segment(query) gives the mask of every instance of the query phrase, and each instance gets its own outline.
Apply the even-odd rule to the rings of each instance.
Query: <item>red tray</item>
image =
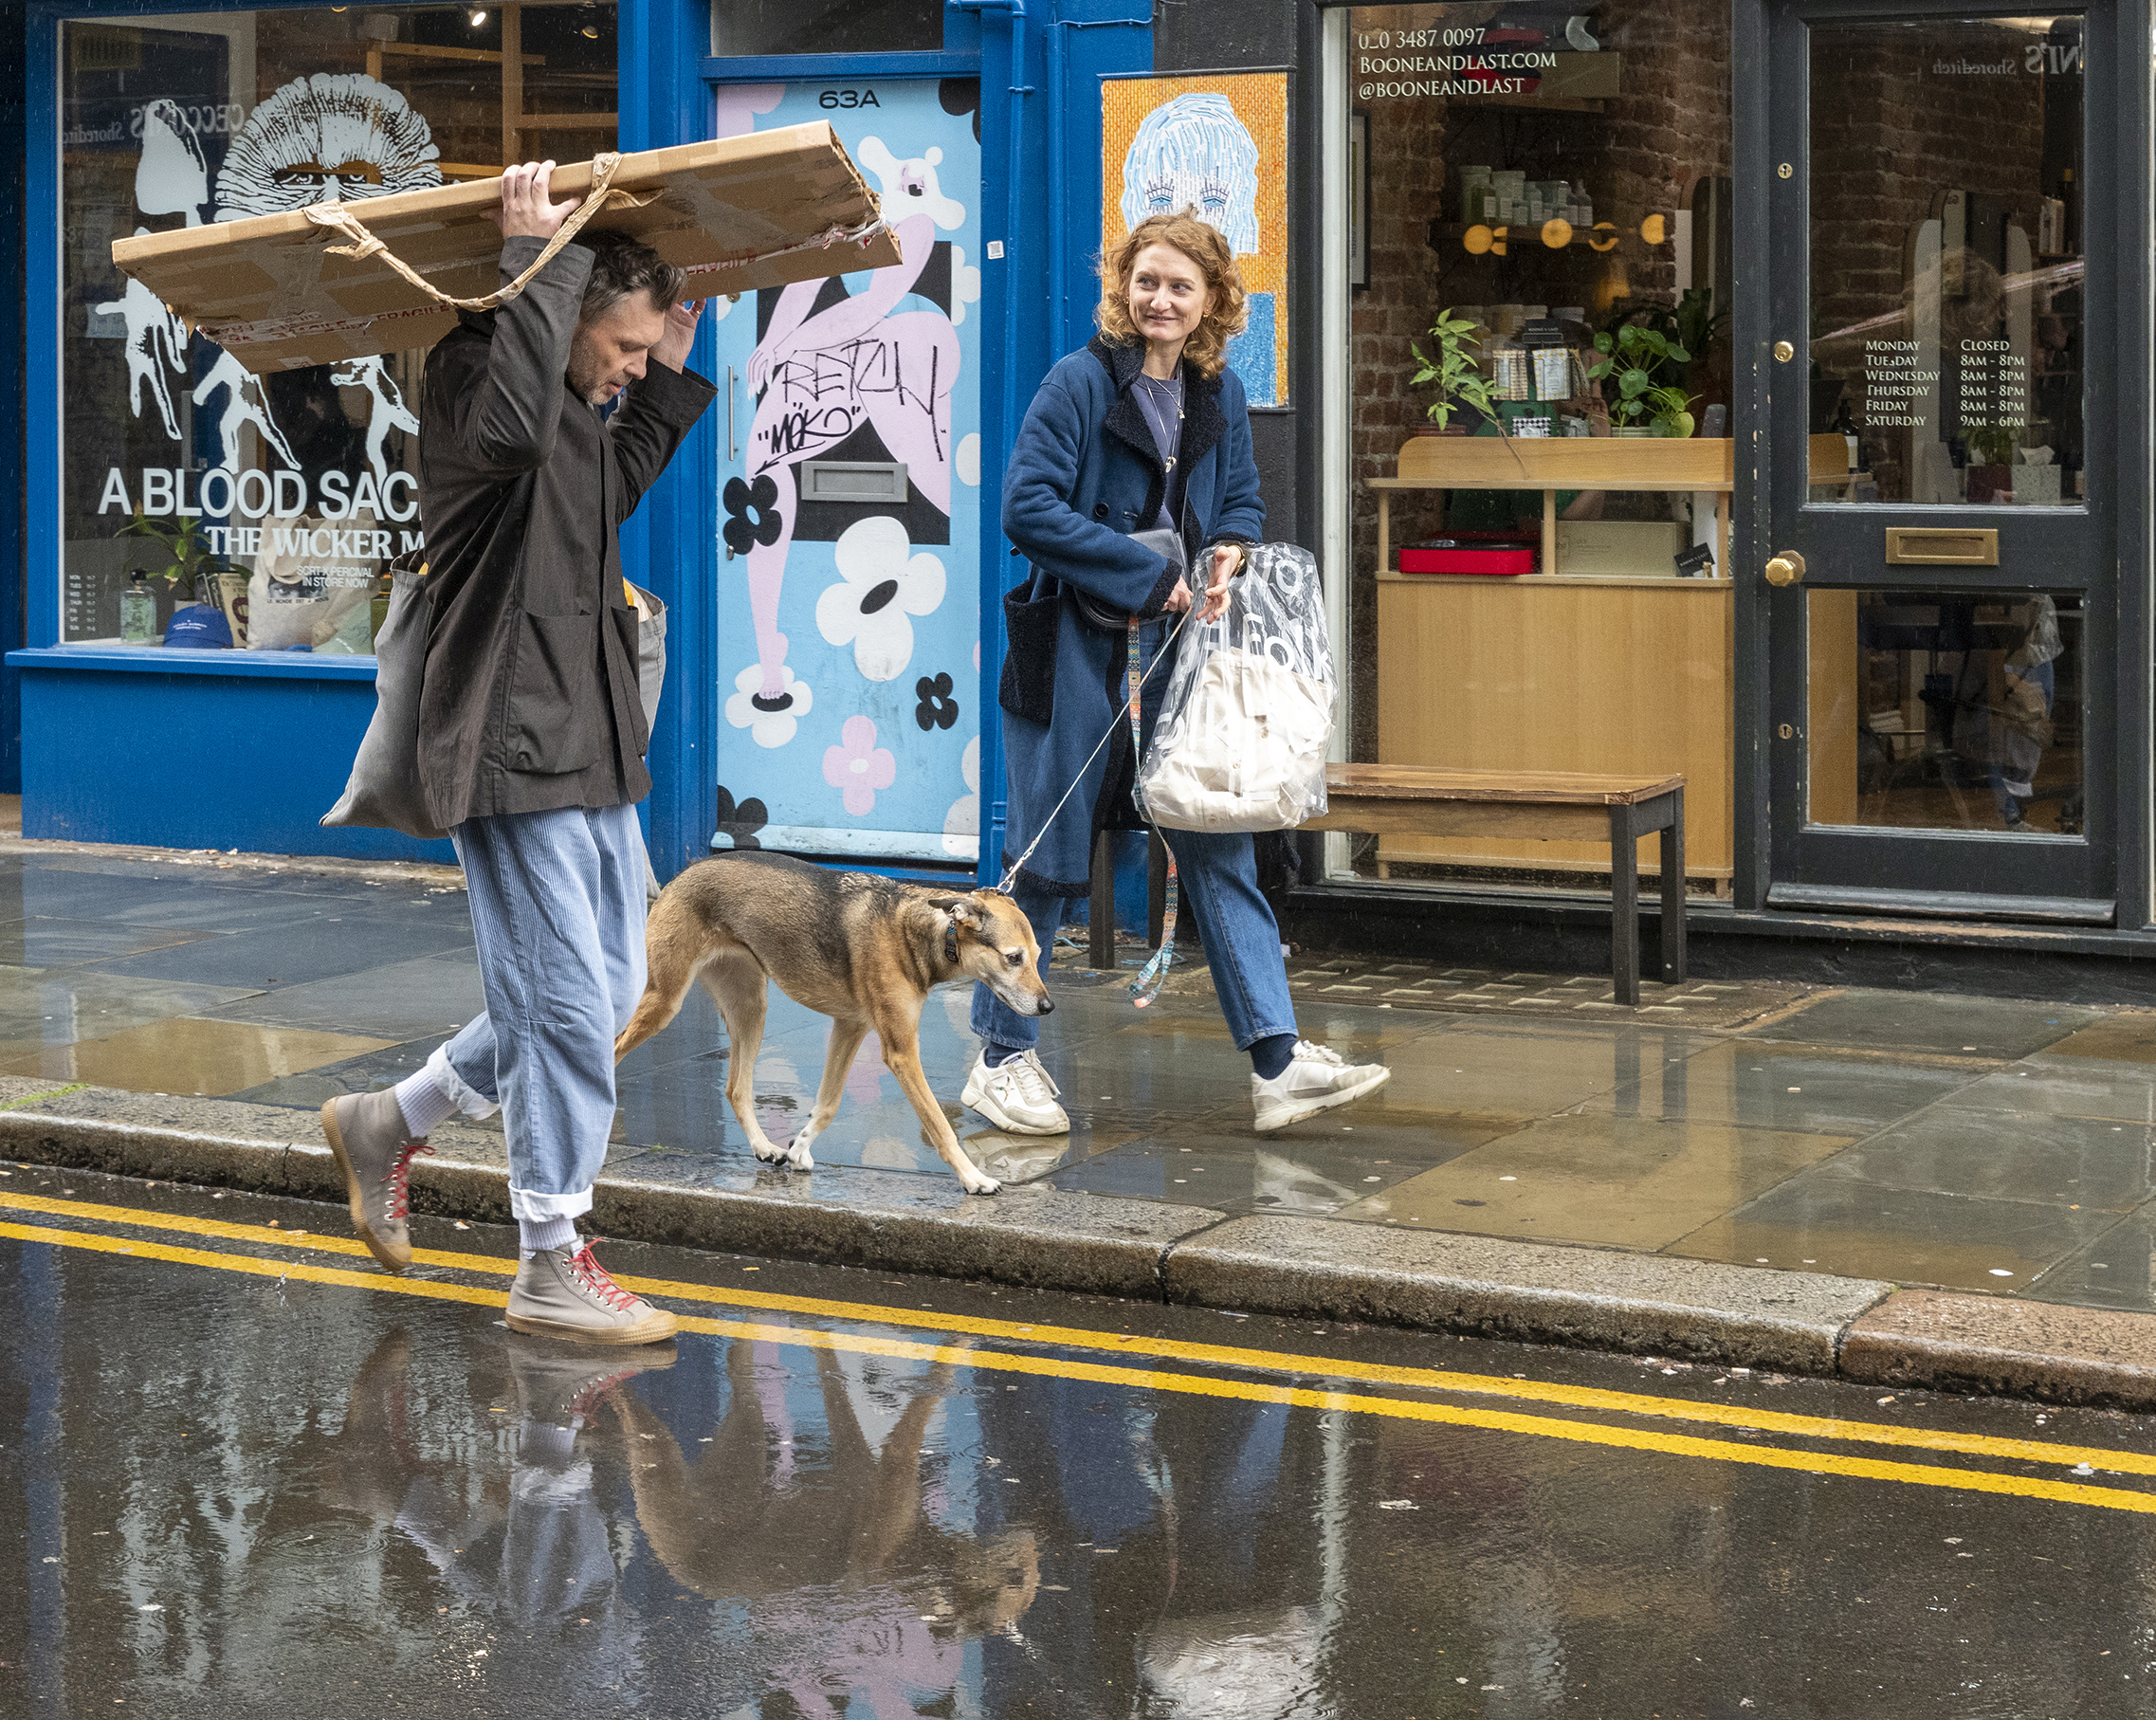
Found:
[[[1477,542],[1462,540],[1402,546],[1399,552],[1399,571],[1404,575],[1453,575],[1514,576],[1534,573],[1539,553],[1535,543],[1514,540]]]

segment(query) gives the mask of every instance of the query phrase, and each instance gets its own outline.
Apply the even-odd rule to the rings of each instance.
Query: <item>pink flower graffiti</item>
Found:
[[[859,715],[848,719],[841,728],[841,744],[826,748],[823,765],[824,778],[831,786],[840,789],[845,809],[850,814],[863,817],[872,810],[877,791],[889,788],[896,778],[895,756],[888,750],[875,747],[877,726],[871,719]]]

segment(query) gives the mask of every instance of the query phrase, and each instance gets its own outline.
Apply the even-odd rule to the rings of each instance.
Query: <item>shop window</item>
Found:
[[[1348,210],[1352,334],[1352,758],[1392,763],[1688,777],[1688,861],[1695,889],[1724,888],[1732,872],[1729,500],[1731,213],[1729,9],[1724,0],[1585,0],[1565,4],[1364,6],[1352,10],[1345,71],[1358,171]],[[1348,858],[1361,875],[1455,884],[1608,887],[1607,849],[1495,838],[1354,837]]]
[[[115,238],[497,175],[504,162],[539,156],[578,161],[615,145],[615,9],[609,4],[514,5],[208,12],[64,26],[62,115],[64,443],[61,576],[62,642],[224,643],[245,649],[367,653],[384,604],[378,593],[390,559],[422,546],[416,480],[422,352],[255,377],[112,266]]]
[[[943,45],[943,0],[715,0],[712,9],[712,47],[715,55],[787,55],[904,51],[940,51]]]

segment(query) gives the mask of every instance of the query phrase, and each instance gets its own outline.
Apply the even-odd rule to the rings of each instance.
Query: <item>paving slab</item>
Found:
[[[2027,1397],[2068,1404],[2140,1409],[2156,1400],[2156,1319],[2147,1315],[2043,1304],[2016,1299],[1910,1290],[1896,1293],[1854,1320],[1841,1346],[1841,1370],[1849,1378],[1866,1382]]]
[[[2018,1058],[2058,1042],[2103,1018],[2101,1009],[2036,1001],[1877,990],[1852,990],[1824,995],[1791,1012],[1740,1032],[1763,1039],[1800,1040],[1822,1045],[1880,1048]]]
[[[1893,1289],[1885,1282],[1798,1272],[1762,1271],[1603,1250],[1563,1248],[1463,1235],[1390,1230],[1332,1219],[1238,1218],[1170,1249],[1162,1277],[1168,1300],[1247,1310],[1423,1327],[1498,1338],[1687,1357],[1815,1373],[1833,1372],[1841,1330]]]

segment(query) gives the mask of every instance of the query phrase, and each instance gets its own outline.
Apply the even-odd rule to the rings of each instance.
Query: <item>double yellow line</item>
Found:
[[[840,1322],[916,1328],[1053,1351],[1076,1350],[1201,1364],[1249,1374],[1309,1378],[1551,1405],[1657,1420],[1723,1426],[1820,1442],[1886,1446],[2051,1467],[2156,1475],[2156,1456],[2131,1452],[1799,1415],[1572,1385],[1183,1342],[1152,1336],[894,1308],[621,1275],[624,1287],[672,1303],[698,1303]],[[1692,1435],[1492,1408],[1127,1365],[752,1321],[682,1316],[684,1331],[1183,1395],[1461,1426],[1683,1457],[2016,1496],[2156,1515],[2156,1494],[2037,1476],[1698,1437]],[[350,1270],[290,1257],[223,1253],[99,1232],[0,1222],[0,1237],[241,1273],[498,1308],[507,1302],[505,1291],[481,1285]],[[366,1255],[357,1239],[0,1191],[0,1209],[341,1256]],[[515,1259],[419,1249],[414,1264],[497,1279],[515,1275]]]

